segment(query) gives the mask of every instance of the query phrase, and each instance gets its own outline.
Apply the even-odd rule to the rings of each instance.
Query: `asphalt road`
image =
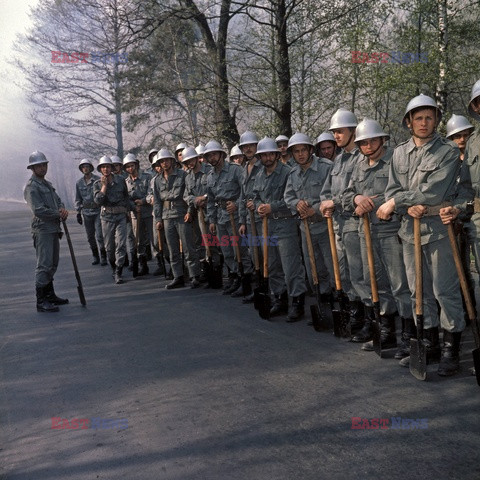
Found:
[[[338,340],[330,333],[316,333],[305,321],[288,325],[282,317],[271,323],[261,319],[252,307],[208,289],[165,291],[165,280],[150,276],[114,285],[109,267],[92,266],[83,229],[70,217],[69,224],[88,303],[86,309],[79,304],[74,275],[65,238],[61,243],[61,259],[55,282],[57,293],[71,300],[56,314],[36,313],[33,280],[35,258],[29,231],[30,214],[24,205],[4,205],[0,217],[1,318],[0,325],[0,480],[113,479],[165,480],[416,479],[480,479],[480,388],[469,374],[473,344],[470,331],[463,342],[462,373],[450,379],[438,378],[433,365],[426,382],[417,381],[392,358],[380,359],[373,353],[361,352],[359,345]],[[352,429],[352,417],[371,420],[354,420],[355,426],[368,426],[375,417],[388,429]],[[76,427],[74,419],[89,419],[79,423],[90,428],[51,428],[57,426]],[[422,419],[412,426],[406,419]]]

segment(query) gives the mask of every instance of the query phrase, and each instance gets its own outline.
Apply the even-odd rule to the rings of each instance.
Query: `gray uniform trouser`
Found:
[[[342,289],[348,297],[349,299],[354,300],[357,296],[356,292],[353,288],[350,281],[349,274],[348,264],[344,246],[341,237],[339,230],[339,226],[334,217],[333,222],[334,226],[336,247],[339,265]]]
[[[195,249],[199,258],[199,259],[203,260],[206,256],[205,242],[202,236],[199,224],[199,219],[197,214],[195,212],[192,224],[193,232],[193,241]]]
[[[331,250],[326,223],[327,222],[318,222],[316,223],[310,223],[309,225],[313,248],[315,255],[315,262],[319,284],[321,294],[330,294],[334,288],[334,278],[333,263],[331,254]],[[308,280],[313,291],[315,291],[311,270],[310,260],[305,233],[303,230],[304,226],[301,226],[302,245],[302,249]]]
[[[262,246],[263,244],[261,239],[263,236],[263,232],[262,221],[255,221],[256,237],[254,240],[254,233],[252,230],[250,222],[250,218],[248,215],[247,226],[246,224],[248,234],[251,236],[246,238],[248,238],[248,249],[251,261],[253,266],[255,265],[255,253],[253,245],[259,245],[258,250],[260,272],[263,268],[263,250]],[[268,235],[271,235],[270,231]],[[270,228],[270,221],[269,226]]]
[[[118,214],[113,216],[108,220],[102,217],[101,219],[103,236],[104,238],[106,252],[110,265],[118,267],[123,267],[125,261],[126,251],[127,225],[126,216],[125,214]]]
[[[220,246],[222,252],[224,257],[224,261],[232,273],[240,274],[237,261],[236,262],[235,248],[232,241],[229,240],[229,246]],[[253,273],[253,268],[248,249],[246,246],[241,245],[242,241],[239,237],[238,242],[240,250],[241,261],[243,265],[244,273],[249,274]],[[222,237],[226,236],[230,239],[234,236],[231,224],[230,222],[225,224],[216,224],[217,234],[222,244]]]
[[[151,217],[141,218],[139,223],[136,217],[131,216],[131,224],[129,224],[128,228],[129,248],[129,252],[133,255],[135,251],[136,240],[135,235],[136,230],[137,232],[138,225],[140,226],[138,232],[138,256],[141,257],[146,255],[146,251],[150,244],[150,231],[152,231],[152,223],[149,218]]]
[[[37,260],[35,272],[35,287],[44,287],[53,281],[54,275],[57,269],[59,261],[59,233],[57,232],[52,233],[41,232],[33,234],[33,242],[36,253],[36,258]]]
[[[303,265],[298,239],[297,227],[296,222],[289,219],[269,219],[269,241],[268,252],[269,286],[274,295],[281,295],[286,290],[290,296],[297,297],[306,292],[305,273],[305,269]],[[276,246],[272,245],[276,242]]]
[[[365,299],[370,297],[370,290],[365,281],[363,264],[361,252],[360,241],[358,231],[342,232],[342,241],[347,264],[348,264],[348,275],[351,285],[351,293],[347,294],[350,300],[361,299]],[[352,298],[353,293],[355,296]]]
[[[465,262],[468,266],[468,272],[466,268],[467,279],[470,273],[472,285],[478,284],[478,274],[476,280],[476,282],[471,275],[470,268],[470,263],[469,252],[471,247],[473,253],[476,267],[477,273],[480,273],[480,213],[475,213],[472,217],[470,222],[466,222],[464,225],[464,229],[466,233],[467,247],[467,261]]]
[[[448,237],[441,239],[422,246],[423,298],[424,328],[433,328],[439,326],[439,317],[435,298],[439,303],[441,308],[440,319],[440,326],[449,332],[460,332],[464,330],[465,324],[459,282]],[[403,241],[403,253],[409,287],[411,292],[412,308],[415,312],[415,274],[414,245]]]
[[[403,261],[403,250],[401,242],[397,235],[393,235],[386,237],[378,237],[372,233],[372,244],[375,268],[375,276],[377,284],[381,315],[386,315],[393,314],[398,311],[399,315],[404,318],[413,318],[411,296],[406,275],[405,267]],[[365,239],[362,233],[360,236],[362,257],[364,269],[365,283],[370,286],[370,274]],[[363,299],[365,304],[372,306],[371,298]]]
[[[163,219],[166,239],[169,251],[171,269],[175,278],[183,276],[183,265],[180,250],[180,241],[181,241],[184,254],[190,277],[192,278],[200,275],[200,268],[199,259],[193,243],[193,231],[191,223],[185,223],[183,217]]]
[[[99,251],[104,249],[104,243],[101,222],[100,213],[94,215],[83,215],[84,224],[87,236],[87,240],[92,251],[95,251],[98,247]]]

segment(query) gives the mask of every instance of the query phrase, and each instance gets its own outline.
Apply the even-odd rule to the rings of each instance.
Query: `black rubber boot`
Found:
[[[356,334],[352,337],[351,341],[357,343],[364,343],[372,340],[373,336],[372,322],[374,315],[373,307],[369,306],[364,306],[365,314],[365,322],[363,328]]]
[[[191,279],[191,283],[190,288],[195,289],[200,287],[203,282],[202,281],[200,276],[196,276]]]
[[[357,332],[362,329],[365,324],[365,316],[366,318],[365,306],[360,300],[350,301],[349,304],[350,323],[352,331]]]
[[[45,288],[44,286],[45,295],[45,299],[54,305],[61,305],[68,304],[69,300],[65,298],[61,298],[56,295],[54,289],[53,282],[52,280]]]
[[[381,323],[380,337],[381,341],[381,349],[389,349],[397,347],[396,333],[395,322],[395,314],[391,314],[387,315],[383,315],[380,317]],[[361,349],[365,351],[374,351],[373,340],[367,342],[362,345]]]
[[[123,267],[116,267],[114,275],[114,279],[116,284],[120,284],[124,283],[123,276],[122,278]]]
[[[129,257],[128,259],[128,254],[125,255],[124,263],[123,267],[128,267],[130,266]]]
[[[92,252],[94,260],[93,259],[92,265],[96,265],[100,264],[100,259],[99,252],[97,247],[93,248],[92,247]]]
[[[157,264],[157,268],[152,272],[153,276],[157,276],[164,275],[165,271],[162,263],[160,255],[158,255],[156,256]]]
[[[301,294],[301,295],[297,297],[293,297],[292,303],[288,311],[288,319],[285,321],[288,323],[293,323],[298,321],[302,318],[304,314],[305,294]]]
[[[253,292],[251,294],[244,297],[242,301],[243,304],[249,304],[254,302],[254,298],[255,296]]]
[[[170,290],[171,289],[181,288],[185,286],[184,276],[180,276],[180,277],[174,278],[172,282],[168,284],[167,284],[165,288]]]
[[[142,256],[139,258],[140,268],[138,272],[138,276],[144,276],[149,274],[149,269],[147,263],[147,258],[146,256]]]
[[[423,333],[426,347],[426,356],[427,364],[439,363],[441,351],[439,343],[439,331],[438,327],[434,327],[429,329],[425,329]],[[409,356],[400,360],[399,364],[403,367],[409,367]]]
[[[273,304],[270,310],[270,317],[278,316],[284,314],[288,313],[288,294],[289,293],[285,292],[280,295],[275,295],[274,298]]]
[[[36,287],[36,307],[38,312],[58,312],[59,308],[51,303],[46,299],[46,287]]]
[[[103,249],[100,249],[101,260],[100,263],[101,266],[106,266],[108,264],[107,261],[106,251],[103,247]]]
[[[451,376],[457,373],[459,369],[459,359],[460,345],[462,332],[449,332],[444,330],[444,340],[439,367],[437,373],[441,376]]]
[[[228,284],[227,285],[223,291],[224,296],[225,295],[229,295],[235,291],[240,287],[241,287],[241,282],[239,277],[237,274],[233,273],[232,275],[231,273],[232,282]]]
[[[252,275],[250,274],[245,274],[240,280],[240,286],[236,290],[231,293],[231,297],[235,298],[244,297],[251,294],[252,290],[252,285],[251,287],[252,279]]]
[[[416,327],[413,318],[406,318],[401,317],[402,330],[400,340],[400,345],[394,356],[395,359],[401,359],[410,356],[410,338],[416,338]]]

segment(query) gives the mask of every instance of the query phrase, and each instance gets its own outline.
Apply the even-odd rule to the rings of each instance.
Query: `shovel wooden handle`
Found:
[[[415,304],[416,304],[415,309],[416,315],[419,316],[423,315],[423,279],[422,258],[421,237],[420,226],[421,228],[420,218],[414,218],[414,248],[415,270],[416,277],[415,280],[416,297]]]
[[[369,219],[368,214],[363,214],[364,229],[364,233],[367,253],[368,265],[369,269],[370,279],[372,294],[372,301],[375,303],[379,302],[377,282],[376,279],[376,275],[371,234],[370,223]]]
[[[206,229],[205,219],[204,212],[202,207],[198,207],[198,220],[199,226],[202,236],[205,241],[201,242],[204,244],[206,250],[206,254],[209,259],[211,257],[211,253],[210,246],[208,240],[208,235]]]
[[[262,221],[263,239],[263,275],[265,279],[268,279],[268,217],[264,216]]]
[[[336,289],[338,291],[342,290],[340,270],[337,251],[336,246],[335,235],[333,225],[333,221],[331,217],[326,217],[329,237],[333,265],[335,281]]]
[[[240,270],[242,267],[242,263],[239,242],[235,240],[235,251],[237,259],[237,263],[238,263]],[[238,238],[237,230],[233,213],[229,213],[233,236],[237,238],[238,241]]]
[[[315,255],[314,253],[310,230],[307,218],[304,218],[303,220],[307,245],[307,249],[308,251],[311,270],[312,278],[314,285],[318,285],[318,278],[315,259]]]
[[[252,235],[254,237],[253,244],[253,250],[254,262],[255,270],[258,271],[260,267],[260,263],[258,246],[256,245],[257,233],[255,222],[255,216],[253,211],[249,209],[250,223]]]

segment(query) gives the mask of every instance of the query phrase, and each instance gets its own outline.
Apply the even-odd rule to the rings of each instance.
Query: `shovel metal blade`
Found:
[[[477,383],[480,387],[480,349],[478,348],[477,348],[472,351],[476,378],[477,379]]]
[[[413,376],[419,380],[424,381],[426,380],[427,374],[426,348],[422,339],[413,339],[413,337],[410,341],[410,357],[409,366],[410,372]]]
[[[138,258],[136,254],[135,253],[132,257],[132,275],[135,279],[138,275],[138,269],[139,265]]]
[[[339,338],[346,338],[351,339],[351,331],[350,316],[347,311],[339,310],[332,310],[333,324],[334,335]]]
[[[259,309],[258,307],[259,314],[262,319],[270,319],[271,301],[270,294],[260,293],[259,296]]]
[[[310,305],[311,319],[312,317],[312,324],[315,330],[319,332],[322,331],[329,331],[332,327],[331,323],[324,313],[323,315],[318,305]]]
[[[208,286],[213,289],[217,289],[222,288],[223,284],[223,280],[222,269],[221,265],[214,265],[212,261],[208,259],[205,263],[206,267],[206,274],[207,278]]]
[[[254,300],[253,304],[255,309],[258,311],[263,300],[264,296],[268,294],[268,288],[264,279],[263,278],[259,280],[259,286],[257,287],[253,290],[254,296]]]
[[[376,354],[381,358],[382,356],[381,332],[381,324],[379,306],[378,304],[374,304],[375,317],[372,323],[373,337],[373,348]]]

